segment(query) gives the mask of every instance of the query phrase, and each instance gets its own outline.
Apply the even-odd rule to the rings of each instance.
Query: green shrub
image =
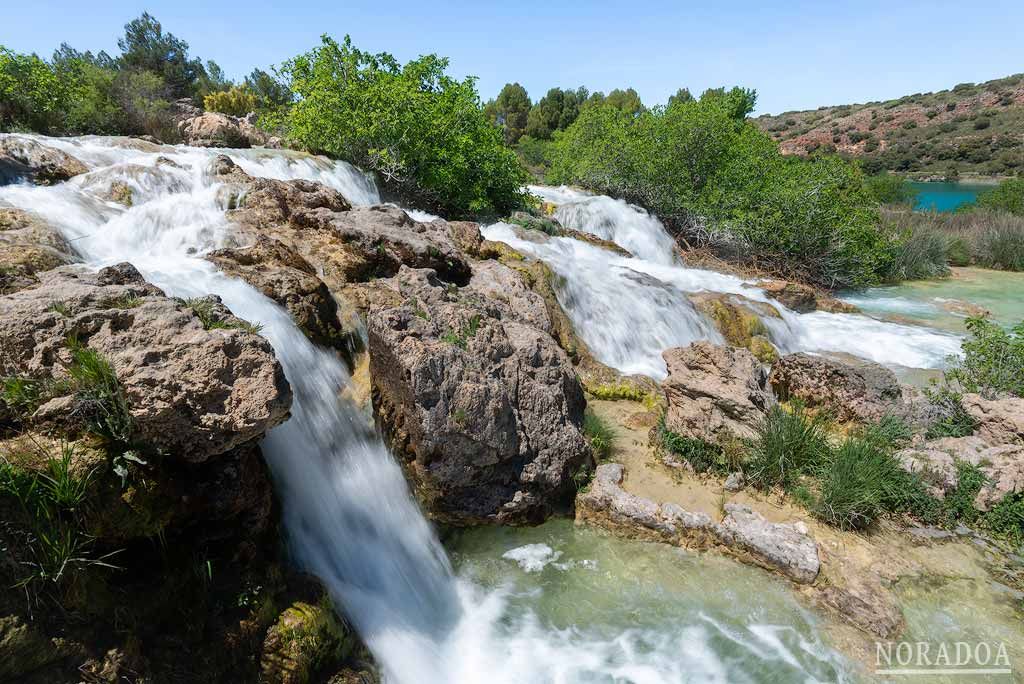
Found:
[[[320,46],[287,62],[282,69],[298,99],[287,114],[285,123],[289,136],[308,148],[340,157],[377,173],[383,184],[418,206],[455,218],[485,214],[506,215],[524,206],[527,197],[522,187],[527,177],[514,152],[505,146],[501,131],[487,120],[481,109],[473,79],[458,81],[446,74],[447,60],[431,54],[401,65],[390,54],[368,54],[355,48],[348,37],[340,44],[325,36]]]
[[[879,204],[909,204],[914,198],[915,194],[913,189],[901,175],[887,173],[881,173],[865,177],[865,186],[868,192]]]
[[[968,392],[976,392],[991,397],[1005,392],[1017,396],[1024,396],[1024,322],[1020,323],[1009,331],[984,317],[976,317],[967,319],[966,325],[970,335],[962,344],[963,357],[946,374],[947,380],[954,382]]]
[[[884,280],[891,282],[942,277],[949,275],[948,263],[951,240],[945,233],[923,226],[919,223],[913,222],[902,230],[896,226],[890,226],[895,238],[890,260],[886,265],[882,276]]]
[[[1024,216],[1024,178],[1016,178],[1003,181],[997,186],[978,195],[976,205],[982,208],[1005,211],[1018,216]]]
[[[870,441],[855,438],[846,440],[837,450],[824,469],[820,483],[820,493],[813,509],[815,515],[825,522],[843,529],[862,529],[871,525],[886,509],[886,490],[902,483],[902,479],[895,483],[889,481],[899,469],[890,455]]]
[[[723,452],[721,447],[701,439],[682,436],[668,429],[665,425],[663,418],[658,427],[658,436],[663,448],[690,464],[696,473],[715,472],[722,475],[732,472],[725,464],[722,457]]]
[[[210,93],[203,98],[203,103],[206,111],[217,112],[241,117],[255,111],[259,104],[257,96],[246,87],[233,86],[229,90]]]
[[[990,216],[981,229],[977,231],[974,240],[975,261],[978,265],[999,270],[1024,271],[1024,219],[1001,212]]]
[[[83,346],[73,339],[68,342],[72,358],[66,369],[74,389],[76,401],[76,412],[81,413],[91,431],[116,443],[127,445],[132,441],[133,421],[125,396],[112,366],[97,350]]]
[[[795,406],[792,411],[788,411],[775,404],[756,428],[756,436],[751,445],[749,461],[745,467],[749,482],[761,488],[780,486],[785,489],[791,489],[801,475],[821,466],[830,457],[831,449],[826,434],[824,420],[821,416],[811,416],[802,406]]]
[[[944,437],[962,437],[972,435],[976,427],[976,421],[966,410],[963,406],[961,393],[946,385],[938,385],[925,390],[929,400],[936,411],[937,417],[925,432],[928,439]]]
[[[595,458],[599,461],[605,460],[612,454],[615,433],[609,424],[602,418],[588,409],[584,415],[583,431],[589,442]]]

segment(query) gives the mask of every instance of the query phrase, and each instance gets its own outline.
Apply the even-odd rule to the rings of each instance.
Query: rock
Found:
[[[904,618],[897,599],[892,593],[878,584],[868,580],[847,577],[844,585],[826,584],[820,588],[816,598],[820,603],[838,612],[843,618],[872,635],[884,639],[896,638],[903,630]]]
[[[550,237],[568,237],[603,248],[625,257],[633,257],[630,252],[613,241],[605,239],[589,233],[565,227],[554,216],[538,216],[522,211],[516,211],[510,216],[509,223],[522,229],[542,233]],[[517,233],[522,234],[517,228]]]
[[[51,185],[65,181],[77,175],[87,172],[88,168],[79,160],[58,149],[44,145],[32,139],[10,135],[0,135],[0,186],[22,180],[28,180],[38,185]]]
[[[833,297],[824,292],[805,284],[779,280],[764,280],[756,282],[756,286],[762,289],[766,295],[778,301],[791,310],[800,313],[819,311],[834,313],[855,313],[859,310],[854,306]]]
[[[771,523],[746,506],[730,503],[725,505],[726,517],[718,524],[708,514],[691,512],[674,503],[659,504],[626,492],[621,486],[624,476],[624,468],[621,464],[607,463],[598,466],[589,487],[577,496],[577,520],[596,522],[618,533],[697,548],[718,547],[741,559],[780,573],[799,583],[812,583],[817,576],[820,566],[817,547],[803,523]]]
[[[1013,444],[1024,444],[1024,398],[1014,397],[1007,397],[996,399],[987,399],[977,394],[969,393],[962,396],[962,405],[976,422],[975,435],[992,445]]]
[[[469,283],[469,287],[485,296],[503,302],[509,306],[515,315],[537,328],[549,334],[553,332],[551,322],[544,299],[530,288],[518,272],[496,261],[484,261],[473,264],[473,274]]]
[[[238,209],[228,213],[237,226],[237,240],[242,244],[251,244],[259,234],[279,240],[300,255],[311,265],[332,291],[340,291],[345,284],[396,275],[401,265],[434,269],[443,280],[464,285],[472,275],[469,261],[456,242],[471,245],[473,241],[470,224],[458,223],[453,230],[446,221],[416,222],[398,207],[387,205],[352,208],[340,193],[321,184],[306,180],[284,181],[249,178],[228,159],[218,159],[213,173],[243,187],[244,193]]]
[[[276,622],[268,631],[264,641],[260,666],[262,677],[261,681],[267,684],[307,684],[314,673],[326,664],[338,663],[350,655],[359,641],[350,626],[337,618],[330,604],[326,600],[316,605],[299,601],[295,602],[280,615]]]
[[[738,471],[730,474],[726,479],[724,485],[724,489],[729,492],[737,492],[742,490],[745,485],[745,478],[742,472]]]
[[[345,331],[339,318],[337,303],[325,284],[316,276],[315,270],[306,260],[279,241],[262,235],[257,235],[255,243],[247,247],[222,249],[209,253],[206,258],[216,264],[225,274],[244,280],[287,309],[296,323],[310,339],[319,344],[344,349],[352,349],[352,331]]]
[[[968,437],[936,439],[896,452],[896,459],[906,471],[920,475],[933,495],[942,498],[956,489],[959,483],[958,462],[963,462],[978,466],[989,482],[983,485],[976,498],[974,504],[978,510],[986,511],[1009,495],[1024,492],[1024,444],[1006,444],[991,446],[977,435]]]
[[[247,330],[221,305],[209,302],[210,315],[224,322],[225,328],[207,330],[193,309],[165,296],[159,289],[145,282],[131,264],[123,264],[91,274],[67,266],[40,274],[39,286],[0,297],[0,375],[62,378],[71,356],[67,340],[73,335],[82,346],[100,353],[112,366],[127,403],[127,415],[117,419],[131,424],[132,437],[167,453],[169,457],[199,463],[257,438],[287,417],[291,399],[290,388],[267,340]],[[59,396],[37,410],[39,420],[57,420],[87,416],[92,409],[66,412],[66,400]]]
[[[75,257],[71,247],[58,232],[51,227],[40,217],[20,209],[0,207],[0,294],[5,294],[34,285],[39,282],[36,274],[74,261]]]
[[[668,376],[662,383],[668,405],[665,422],[668,429],[681,435],[718,443],[725,443],[737,437],[746,438],[754,436],[754,427],[774,401],[767,385],[767,372],[748,350],[738,348],[721,346],[702,341],[683,348],[673,348],[662,353],[668,367]]]
[[[763,321],[763,317],[780,318],[780,313],[770,305],[749,299],[740,295],[709,292],[702,292],[688,295],[690,300],[698,311],[709,317],[729,344],[750,350],[757,359],[765,363],[770,363],[778,358],[778,352],[768,339],[768,330]]]
[[[407,461],[407,469],[424,506],[438,519],[455,524],[539,522],[553,512],[571,507],[576,472],[591,460],[589,445],[581,430],[585,400],[568,358],[549,335],[516,314],[508,305],[467,288],[461,290],[443,285],[433,271],[404,268],[386,284],[401,294],[401,305],[371,310],[368,319],[370,366],[379,418],[398,455]]]
[[[731,542],[750,554],[756,562],[777,570],[799,583],[811,583],[817,576],[820,566],[816,544],[808,534],[805,526],[801,529],[800,524],[772,523],[747,506],[728,502],[725,506],[726,515],[721,525]]]
[[[0,615],[0,681],[7,682],[24,681],[31,672],[69,655],[67,646],[58,639],[50,639],[33,626],[16,615]]]
[[[876,363],[848,355],[840,359],[801,353],[785,355],[772,366],[769,381],[779,399],[785,401],[796,399],[802,401],[809,408],[831,411],[839,421],[875,422],[887,415],[896,415],[912,425],[927,423],[929,409],[926,401],[910,389],[902,387],[892,371]]]
[[[178,131],[185,143],[192,146],[222,148],[246,148],[263,144],[267,139],[267,135],[258,130],[249,119],[236,117],[216,112],[206,112],[179,120]]]

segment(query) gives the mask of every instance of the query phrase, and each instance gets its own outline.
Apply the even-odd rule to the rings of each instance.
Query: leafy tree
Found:
[[[245,78],[245,85],[257,98],[263,108],[272,108],[287,104],[291,101],[291,92],[286,84],[265,71],[256,68]]]
[[[908,204],[914,199],[914,191],[903,177],[899,175],[886,173],[880,173],[866,177],[865,182],[868,191],[875,200],[881,204]]]
[[[585,87],[581,87],[576,90],[564,90],[560,88],[552,88],[530,110],[526,128],[526,133],[534,138],[548,140],[555,131],[566,129],[575,121],[579,114],[581,104],[587,100],[589,93]]]
[[[189,44],[170,33],[164,33],[160,22],[146,11],[141,16],[125,25],[125,36],[117,41],[122,54],[119,60],[122,66],[129,69],[152,72],[162,77],[173,97],[191,97],[195,92],[196,84],[200,77],[205,75],[205,70],[199,59],[190,59],[188,55]]]
[[[50,65],[36,55],[19,54],[0,46],[0,129],[24,128],[44,133],[59,132],[69,97],[67,85]]]
[[[244,116],[256,110],[258,103],[257,97],[245,87],[233,86],[228,90],[211,93],[204,97],[204,108],[208,111],[219,112],[236,116]]]
[[[199,75],[196,82],[196,92],[198,96],[204,97],[212,93],[224,91],[231,89],[234,84],[224,73],[222,69],[217,63],[212,60],[208,60],[202,74]]]
[[[508,144],[515,144],[526,131],[528,117],[532,106],[527,91],[518,83],[508,83],[503,87],[496,100],[489,102],[485,109],[485,113],[491,121],[500,126],[504,131],[505,139]]]
[[[669,97],[668,104],[670,106],[677,103],[680,104],[691,101],[694,99],[688,88],[679,88],[675,94]]]
[[[611,91],[604,100],[605,104],[615,107],[628,114],[637,115],[644,109],[640,98],[637,92],[631,87],[625,90],[617,89]]]
[[[485,118],[472,78],[459,81],[446,74],[448,61],[435,55],[425,55],[402,66],[390,53],[370,54],[356,49],[347,36],[341,44],[324,35],[320,46],[287,62],[282,69],[298,99],[287,114],[285,124],[289,135],[309,149],[326,152],[376,172],[385,184],[419,206],[455,217],[483,214],[507,214],[523,205],[525,175],[515,154],[503,144],[501,132]]]

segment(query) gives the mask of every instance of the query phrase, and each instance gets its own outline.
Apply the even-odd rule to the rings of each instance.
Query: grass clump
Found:
[[[481,317],[478,315],[473,315],[462,329],[458,331],[450,330],[441,337],[442,341],[464,350],[467,346],[468,340],[478,332],[481,324]]]
[[[830,454],[830,448],[825,427],[825,419],[821,416],[812,416],[802,405],[796,405],[789,411],[778,405],[773,405],[756,429],[756,436],[751,445],[750,456],[747,466],[747,477],[750,482],[763,489],[778,486],[790,491],[801,476],[810,472],[826,462]]]
[[[264,327],[259,323],[252,323],[236,317],[226,320],[221,318],[214,305],[215,303],[212,299],[201,297],[180,300],[183,305],[191,309],[198,319],[199,318],[205,330],[226,329],[238,329],[253,334],[259,334]]]
[[[615,433],[611,426],[603,418],[588,409],[584,415],[583,432],[590,444],[594,457],[599,461],[607,460],[612,453]]]
[[[100,352],[84,346],[73,338],[67,342],[72,356],[71,361],[66,367],[76,398],[76,412],[83,415],[89,430],[115,443],[124,444],[130,443],[134,426],[128,403],[112,365]]]

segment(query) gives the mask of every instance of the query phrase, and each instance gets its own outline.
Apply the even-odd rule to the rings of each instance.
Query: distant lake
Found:
[[[924,211],[951,212],[963,204],[972,203],[976,200],[978,193],[991,188],[991,185],[948,182],[911,182],[910,184],[916,193],[915,200],[915,210]]]

